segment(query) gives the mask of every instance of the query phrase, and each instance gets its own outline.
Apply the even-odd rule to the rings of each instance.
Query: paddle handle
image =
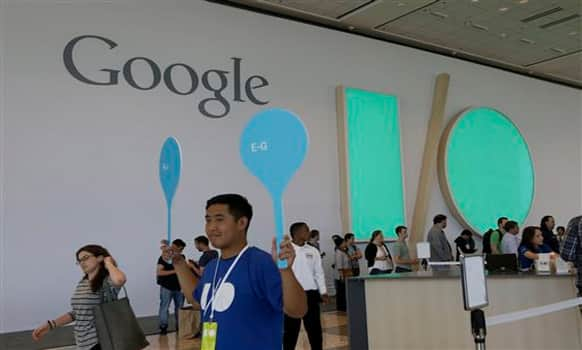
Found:
[[[280,246],[284,236],[283,210],[282,201],[282,196],[278,195],[273,195],[273,205],[275,222],[276,236],[276,242],[277,256],[280,252]],[[282,269],[287,268],[287,260],[278,260],[277,262],[278,268]]]
[[[171,240],[171,202],[169,202],[167,206],[167,235],[168,245],[170,245],[172,241]]]

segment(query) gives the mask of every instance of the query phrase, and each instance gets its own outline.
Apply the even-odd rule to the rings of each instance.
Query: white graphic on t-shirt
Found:
[[[206,305],[208,301],[208,296],[211,286],[211,284],[210,283],[206,283],[203,288],[202,295],[201,293],[200,305],[202,310],[205,310],[207,305]]]
[[[213,302],[214,306],[214,310],[217,312],[223,312],[227,310],[232,304],[234,300],[235,294],[235,290],[234,285],[228,282],[225,282],[217,293]],[[211,296],[210,289],[211,291],[211,283],[206,283],[203,288],[200,303],[202,309],[206,310],[207,305]]]

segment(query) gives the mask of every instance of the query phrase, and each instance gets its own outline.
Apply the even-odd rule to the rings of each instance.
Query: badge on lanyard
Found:
[[[201,346],[201,350],[215,350],[216,348],[217,334],[218,326],[216,322],[204,322],[203,325],[202,339]]]

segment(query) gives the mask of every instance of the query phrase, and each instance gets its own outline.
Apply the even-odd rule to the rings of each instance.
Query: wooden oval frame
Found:
[[[437,155],[437,170],[439,181],[439,185],[447,206],[455,218],[465,227],[471,230],[477,237],[482,237],[482,233],[472,226],[461,212],[453,198],[452,192],[450,188],[446,170],[447,158],[446,149],[450,139],[450,135],[459,120],[468,113],[476,109],[484,108],[495,111],[506,118],[515,128],[524,141],[526,145],[532,166],[533,182],[532,198],[527,210],[524,220],[525,221],[531,212],[532,207],[534,202],[536,193],[535,188],[536,181],[534,160],[526,139],[521,131],[513,121],[508,116],[497,109],[485,106],[471,106],[464,109],[452,118],[448,123],[441,136],[439,143]]]

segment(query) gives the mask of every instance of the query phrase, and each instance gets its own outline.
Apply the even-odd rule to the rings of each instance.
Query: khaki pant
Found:
[[[186,307],[182,307],[179,311],[179,321],[178,338],[188,338],[192,337],[200,331],[200,311],[197,307],[196,309],[192,306],[188,306]]]

